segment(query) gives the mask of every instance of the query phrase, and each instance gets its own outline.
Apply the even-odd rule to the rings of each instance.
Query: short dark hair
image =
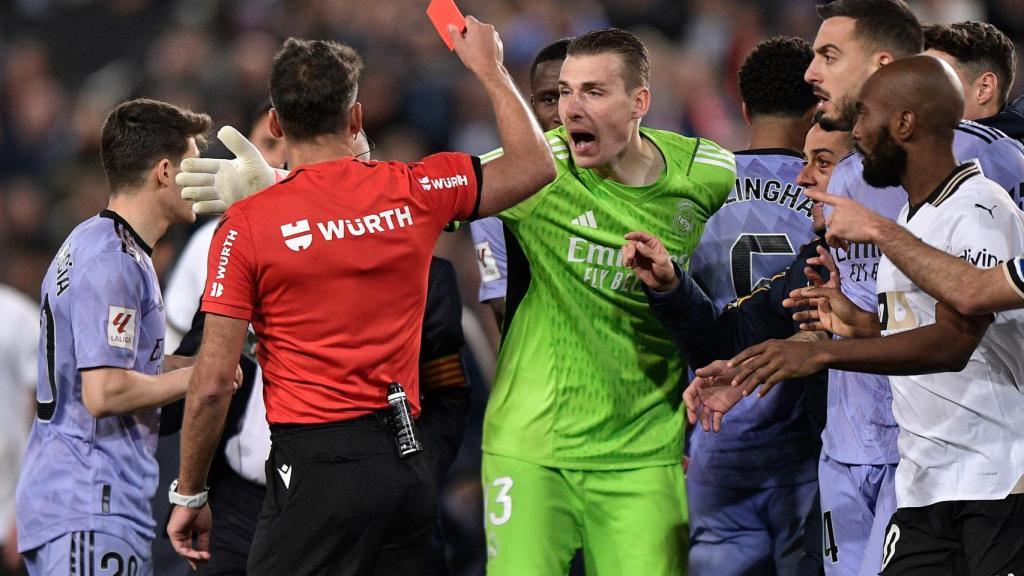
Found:
[[[273,107],[270,98],[267,97],[244,109],[243,121],[242,125],[246,131],[251,131],[253,127],[259,122],[266,122],[267,118],[267,112]]]
[[[855,20],[855,33],[868,47],[876,51],[888,51],[897,59],[918,54],[923,51],[923,37],[919,21],[907,4],[902,0],[836,0],[817,7],[817,13],[824,20],[835,17],[847,17]]]
[[[289,38],[275,56],[270,81],[271,99],[284,132],[290,138],[297,140],[309,140],[322,135],[338,133],[348,124],[350,110],[356,99],[360,74],[363,66],[363,61],[354,49],[346,45],[331,41]]]
[[[812,46],[802,38],[778,36],[759,43],[745,59],[738,72],[740,94],[751,116],[764,115],[802,117],[817,101],[812,86],[803,80],[804,73],[813,59]]]
[[[1013,42],[1002,32],[992,24],[974,21],[966,21],[952,24],[934,24],[924,28],[923,32],[926,49],[932,49],[946,53],[957,59],[961,65],[969,74],[972,82],[986,72],[992,72],[999,80],[999,102],[1002,107],[1007,101],[1015,78],[1016,66],[1016,56]]]
[[[188,149],[188,138],[195,138],[197,146],[201,149],[205,148],[206,135],[212,124],[209,115],[194,112],[165,102],[148,99],[137,99],[121,103],[112,110],[106,119],[102,130],[101,143],[101,160],[112,194],[141,184],[147,171],[157,162],[164,158],[170,159],[175,163],[179,162]]]
[[[567,37],[558,40],[546,46],[539,51],[534,59],[530,69],[530,78],[532,79],[538,66],[543,63],[551,61],[564,61],[567,55],[568,48],[572,39]]]
[[[607,28],[588,32],[574,38],[570,42],[567,49],[567,56],[596,55],[606,53],[615,53],[622,57],[624,78],[626,89],[649,86],[651,65],[648,50],[635,34],[616,28]]]

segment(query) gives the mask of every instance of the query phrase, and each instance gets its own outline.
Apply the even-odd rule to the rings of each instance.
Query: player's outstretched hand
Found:
[[[464,33],[460,31],[453,25],[448,25],[448,32],[452,39],[455,51],[467,69],[479,77],[498,71],[503,70],[503,44],[493,25],[481,22],[472,16],[466,16],[466,28]]]
[[[212,514],[208,503],[201,508],[195,509],[179,506],[173,506],[167,529],[168,535],[175,552],[184,558],[193,570],[197,570],[200,565],[208,563],[210,559],[209,544],[210,531],[212,527]]]
[[[237,158],[230,160],[207,158],[187,158],[181,162],[181,171],[176,177],[176,182],[183,187],[181,194],[183,199],[193,201],[193,211],[198,214],[209,214],[222,213],[234,202],[260,191],[275,183],[276,177],[274,169],[269,166],[256,147],[232,126],[223,126],[218,133],[218,137]]]
[[[818,352],[819,342],[802,342],[787,340],[770,340],[747,348],[728,362],[728,367],[737,369],[731,385],[740,388],[743,395],[748,395],[761,385],[762,389],[757,393],[761,397],[768,393],[776,384],[789,379],[808,376],[824,369],[824,360]]]
[[[623,260],[625,266],[631,268],[639,279],[652,290],[659,292],[668,292],[674,290],[679,284],[680,280],[676,275],[674,266],[665,247],[659,239],[648,233],[640,231],[635,231],[625,234],[626,243],[623,247]]]
[[[719,360],[696,371],[697,375],[684,392],[684,400],[690,425],[695,425],[699,420],[704,431],[719,432],[725,414],[744,397],[741,390],[730,385],[735,370],[728,368],[725,361]]]
[[[858,338],[877,337],[880,333],[880,325],[876,314],[862,310],[837,288],[821,287],[808,287],[793,290],[783,304],[787,307],[798,307],[809,305],[813,308],[794,313],[793,318],[799,325],[801,330],[812,331],[828,331],[846,338]]]
[[[782,304],[788,308],[805,308],[792,314],[794,321],[798,322],[801,330],[810,331],[828,331],[847,338],[873,337],[879,335],[879,325],[877,317],[873,312],[865,311],[854,304],[841,290],[841,279],[840,274],[828,250],[820,246],[816,249],[819,255],[807,260],[807,264],[823,266],[829,271],[829,278],[826,283],[812,268],[806,268],[805,272],[815,286],[793,290]]]
[[[859,242],[874,243],[880,230],[888,221],[882,216],[851,199],[830,195],[822,191],[808,190],[805,193],[807,197],[823,203],[832,207],[832,211],[826,223],[826,239],[831,246],[847,249],[850,242]]]
[[[841,288],[841,274],[833,259],[829,250],[821,245],[816,248],[817,256],[806,259],[808,265],[804,269],[804,273],[813,286],[833,288],[837,289]],[[824,267],[828,272],[829,276],[827,282],[818,272],[815,266]]]

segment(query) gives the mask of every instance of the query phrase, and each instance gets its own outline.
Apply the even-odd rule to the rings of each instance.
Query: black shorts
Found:
[[[1024,575],[1024,495],[1011,495],[1002,500],[943,502],[916,508],[899,508],[894,514],[888,526],[883,547],[883,576],[1007,576],[1011,574]]]
[[[295,576],[418,575],[422,569],[437,509],[436,486],[432,460],[426,451],[399,459],[394,438],[382,416],[372,415],[345,422],[312,426],[272,426],[272,449],[266,465],[267,491],[257,525],[248,565],[250,576]]]

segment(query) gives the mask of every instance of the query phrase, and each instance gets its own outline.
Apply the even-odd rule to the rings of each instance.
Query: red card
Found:
[[[426,12],[442,39],[450,50],[454,50],[454,45],[448,31],[448,24],[454,24],[463,33],[466,29],[465,18],[453,0],[431,0]]]

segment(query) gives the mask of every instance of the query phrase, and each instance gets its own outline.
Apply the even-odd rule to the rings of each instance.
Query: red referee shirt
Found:
[[[364,162],[350,158],[298,167],[286,180],[231,206],[223,216],[211,244],[202,311],[250,321],[258,338],[258,357],[264,373],[267,416],[270,423],[320,423],[347,420],[386,406],[386,385],[393,380],[403,384],[415,413],[419,412],[418,357],[430,259],[438,236],[449,221],[474,218],[479,202],[481,176],[479,159],[464,154],[440,153],[411,164],[392,162]]]

